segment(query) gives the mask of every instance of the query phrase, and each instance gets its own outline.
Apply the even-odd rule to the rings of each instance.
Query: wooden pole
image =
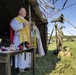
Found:
[[[58,26],[59,25],[55,24],[55,28],[56,40],[56,47],[58,50],[57,39],[57,32]]]
[[[31,22],[31,7],[29,3],[29,22]]]
[[[29,3],[29,22],[31,22],[31,5]],[[31,24],[29,24],[29,28],[30,34],[30,46],[32,46],[31,39]]]

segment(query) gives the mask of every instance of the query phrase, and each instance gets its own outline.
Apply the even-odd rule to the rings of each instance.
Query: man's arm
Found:
[[[22,29],[24,28],[22,27],[24,27],[22,23],[20,23],[15,19],[14,18],[11,22],[11,24],[10,24],[12,28],[14,31],[18,31]]]

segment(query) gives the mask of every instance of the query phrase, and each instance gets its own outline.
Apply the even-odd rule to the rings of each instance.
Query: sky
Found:
[[[64,24],[63,24],[59,22],[55,22],[59,25],[57,26],[60,27],[62,25],[66,27],[66,30],[64,27],[63,30],[64,35],[75,35],[76,37],[76,30],[72,25],[74,25],[76,28],[76,6],[75,2],[76,4],[76,0],[68,0],[64,8],[63,11],[62,9],[63,5],[66,0],[57,0],[58,1],[56,3],[52,4],[53,0],[48,0],[46,1],[51,1],[49,3],[53,5],[55,8],[55,10],[60,10],[58,9],[62,10],[62,11],[59,12],[59,13],[64,15],[65,20],[66,19],[65,21],[64,19]],[[57,14],[53,14],[56,12],[52,12],[47,19],[48,21],[48,31],[50,34],[55,23],[51,23],[51,20],[58,18],[60,15],[56,13]],[[48,12],[52,11],[50,7],[48,10],[47,8]],[[72,24],[71,26],[66,20],[67,20]],[[47,12],[43,11],[44,14],[47,14],[45,13]],[[55,32],[52,34],[55,35]],[[56,0],[54,0],[55,2]],[[75,5],[73,5],[74,3]],[[69,5],[70,7],[68,7]],[[44,1],[45,0],[43,0],[43,1]],[[71,6],[71,5],[72,5],[73,6]],[[41,9],[42,11],[42,8]]]
[[[72,24],[76,27],[76,5],[73,5],[74,6],[68,7],[69,6],[75,3],[76,3],[76,0],[68,0],[68,2],[66,4],[64,8],[65,9],[58,13],[63,14],[65,18],[66,19]],[[57,23],[59,27],[60,25],[64,25],[66,27],[66,29],[65,28],[63,28],[63,33],[64,33],[64,35],[76,35],[76,29],[72,26],[66,20],[64,20],[64,24],[61,24],[61,23]],[[48,30],[51,33],[51,30],[52,30],[53,26],[55,23],[51,23],[50,20],[56,19],[55,18],[58,18],[59,16],[58,14],[55,14],[52,18],[52,19],[49,18],[48,22],[49,21]],[[62,6],[62,0],[59,1],[57,3],[56,2],[54,6],[57,11],[57,9],[61,9]],[[66,8],[67,6],[68,8]],[[65,8],[66,8],[66,9]],[[68,31],[67,30],[68,30]],[[69,32],[68,32],[69,31]]]

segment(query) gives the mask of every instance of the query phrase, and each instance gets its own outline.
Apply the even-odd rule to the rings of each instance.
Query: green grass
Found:
[[[56,46],[55,41],[54,43],[49,45],[48,51],[47,55],[40,58],[36,58],[36,64],[35,71],[35,75],[76,75],[76,42],[64,42],[63,45],[65,46],[69,46],[67,47],[71,48],[71,50],[73,54],[73,56],[68,58],[61,59],[60,61],[58,60],[56,55],[53,55],[53,52],[55,48],[56,50]],[[22,74],[18,74],[21,75],[32,75],[32,72],[26,72]]]

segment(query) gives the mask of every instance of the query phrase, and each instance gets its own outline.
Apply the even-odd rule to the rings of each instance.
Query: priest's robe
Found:
[[[13,42],[15,46],[19,46],[20,43],[24,41],[28,41],[29,43],[29,37],[30,37],[29,33],[30,35],[29,29],[29,25],[25,25],[27,26],[23,27],[23,22],[29,22],[27,20],[20,16],[15,17],[13,20],[12,20],[10,24],[12,28],[14,31],[14,35]],[[26,58],[25,60],[25,55],[23,52],[22,54],[16,55],[15,58],[15,68],[23,69],[31,67],[30,66],[31,62],[31,58],[30,53],[26,53]]]

